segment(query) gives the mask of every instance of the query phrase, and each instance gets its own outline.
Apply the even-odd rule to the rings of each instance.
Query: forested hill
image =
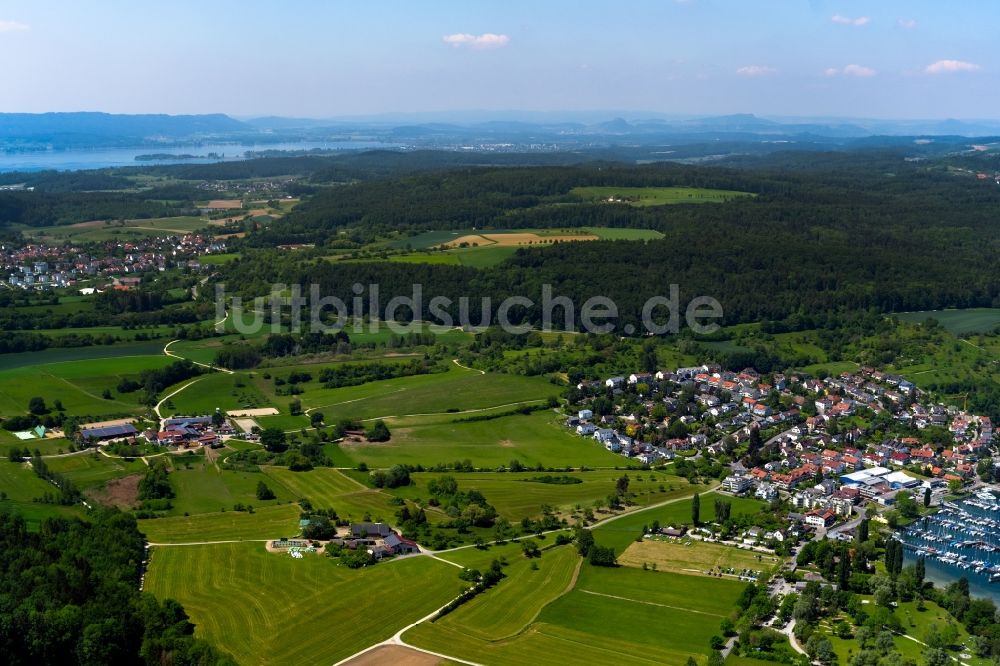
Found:
[[[307,241],[322,246],[344,229],[397,230],[574,227],[594,226],[652,228],[666,234],[662,241],[559,243],[542,248],[522,249],[501,265],[485,269],[381,263],[336,265],[329,262],[302,263],[302,257],[263,252],[230,266],[231,284],[243,284],[248,291],[265,289],[267,281],[318,282],[344,295],[354,281],[378,281],[384,293],[408,293],[411,282],[422,282],[426,293],[499,297],[518,293],[536,299],[544,282],[581,303],[597,293],[615,298],[625,321],[637,322],[642,302],[678,283],[683,300],[702,294],[721,300],[728,323],[782,318],[800,310],[811,312],[872,308],[889,311],[1000,305],[1000,273],[994,267],[1000,240],[996,232],[1000,211],[1000,188],[991,182],[886,157],[882,161],[858,157],[850,167],[810,175],[660,165],[641,167],[598,165],[571,168],[475,169],[358,184],[326,190],[275,225],[246,239],[250,247]],[[573,186],[592,185],[695,185],[749,191],[759,196],[715,204],[640,207],[586,203],[569,194]],[[528,320],[537,321],[541,313],[537,307],[524,314]]]
[[[0,511],[0,657],[9,666],[48,664],[158,664],[228,666],[234,662],[204,642],[193,638],[193,627],[181,606],[172,600],[162,601],[137,590],[145,541],[132,516],[102,508],[88,524],[79,520],[45,519],[37,533],[29,532],[22,518]]]

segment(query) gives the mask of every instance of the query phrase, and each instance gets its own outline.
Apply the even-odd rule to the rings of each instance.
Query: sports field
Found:
[[[282,554],[267,553],[261,543],[153,548],[145,589],[161,598],[172,598],[181,602],[197,627],[196,634],[231,654],[241,664],[332,664],[390,636],[398,629],[425,616],[454,597],[462,586],[456,567],[425,557],[408,558],[354,571],[338,565],[335,560],[316,555],[297,560]]]
[[[741,197],[754,196],[750,193],[717,189],[712,189],[685,187],[575,187],[570,192],[586,201],[622,203],[639,207],[678,204],[719,203]]]

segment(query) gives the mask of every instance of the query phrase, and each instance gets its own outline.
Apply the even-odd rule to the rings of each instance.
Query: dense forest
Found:
[[[71,192],[61,191],[12,191],[0,192],[0,228],[16,225],[35,227],[69,224],[93,220],[118,219],[145,219],[189,214],[192,210],[149,200],[142,195],[117,192]],[[73,188],[71,184],[64,182],[60,187]]]
[[[175,666],[225,664],[234,663],[204,642],[193,637],[193,627],[182,607],[172,600],[160,601],[138,590],[141,564],[144,556],[144,539],[133,517],[110,509],[96,512],[90,524],[79,520],[45,519],[37,533],[29,532],[22,518],[0,511],[0,653],[9,666],[33,664],[140,665],[171,664]]]
[[[379,180],[325,189],[274,225],[245,239],[246,258],[227,266],[219,278],[248,295],[265,293],[271,282],[320,284],[324,292],[350,301],[352,283],[378,283],[384,296],[409,295],[413,284],[423,284],[423,294],[492,299],[494,306],[510,294],[534,299],[535,307],[514,310],[512,320],[541,321],[541,285],[552,284],[554,294],[569,296],[579,307],[590,296],[605,295],[617,302],[622,322],[638,325],[642,306],[651,295],[669,295],[669,284],[679,285],[681,307],[696,296],[711,296],[722,302],[726,323],[781,319],[797,312],[876,309],[883,312],[1000,305],[1000,277],[994,269],[999,242],[994,224],[1000,208],[1000,190],[993,183],[906,161],[890,153],[825,157],[830,167],[810,173],[785,174],[782,170],[732,170],[662,164],[635,167],[605,164],[554,168],[471,169]],[[521,249],[499,266],[485,269],[380,262],[339,264],[262,250],[280,243],[335,241],[340,230],[361,228],[413,232],[432,229],[573,227],[590,226],[653,228],[665,234],[663,240],[568,243]],[[717,204],[634,207],[579,202],[569,191],[580,185],[659,186],[684,185],[749,191],[758,195]]]

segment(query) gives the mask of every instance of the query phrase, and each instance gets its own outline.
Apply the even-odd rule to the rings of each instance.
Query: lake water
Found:
[[[400,144],[385,143],[374,141],[331,141],[327,142],[301,142],[253,144],[245,143],[218,143],[181,146],[144,146],[138,147],[10,152],[0,151],[0,172],[54,170],[62,171],[182,163],[208,163],[243,160],[247,151],[283,150],[296,151],[319,149],[343,151],[401,147]],[[161,153],[201,155],[212,153],[220,155],[218,159],[201,158],[197,159],[174,159],[137,161],[135,156]]]
[[[946,503],[937,513],[915,522],[899,534],[905,546],[904,559],[906,563],[913,563],[918,555],[925,554],[926,578],[942,588],[964,576],[968,581],[972,596],[987,597],[1000,604],[1000,502],[983,491],[983,495]]]

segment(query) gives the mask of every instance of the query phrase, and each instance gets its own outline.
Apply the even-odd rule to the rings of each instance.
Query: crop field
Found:
[[[721,203],[740,197],[755,196],[750,193],[717,189],[682,187],[615,187],[575,187],[570,192],[586,201],[607,201],[611,198],[635,206],[655,206],[675,204]]]
[[[770,571],[778,562],[775,557],[768,555],[721,544],[692,541],[678,541],[655,539],[644,539],[643,541],[630,544],[618,559],[620,564],[640,568],[645,564],[656,564],[658,570],[687,574],[703,574],[718,567],[741,570]]]
[[[143,473],[147,469],[144,463],[137,459],[129,461],[124,459],[105,456],[95,452],[45,459],[46,465],[51,471],[63,474],[82,490],[93,490],[98,488],[108,481],[130,475]]]
[[[463,473],[453,475],[463,490],[478,489],[503,517],[517,521],[526,516],[535,517],[541,515],[541,506],[546,505],[566,511],[578,504],[591,508],[595,500],[604,499],[615,491],[615,481],[626,472],[610,470],[601,470],[592,472],[554,473],[535,472],[515,473]],[[630,472],[630,492],[636,495],[634,500],[638,505],[658,502],[693,492],[687,480],[660,472]],[[426,489],[428,481],[440,477],[440,473],[413,473],[411,477],[412,485],[387,491],[405,498],[426,498],[430,496]],[[553,484],[537,482],[530,479],[545,475],[577,477],[584,482],[575,484]],[[581,440],[581,444],[590,444],[590,440]]]
[[[119,355],[114,357],[72,361],[65,360],[37,365],[27,365],[0,370],[0,415],[7,416],[26,413],[29,400],[36,396],[43,397],[50,409],[56,399],[60,399],[68,415],[101,416],[115,414],[127,415],[145,411],[138,403],[139,393],[119,395],[115,387],[122,376],[136,377],[141,369],[163,367],[172,361],[166,357],[145,356],[121,357],[119,347]],[[112,390],[112,400],[101,398],[105,389]],[[113,352],[115,348],[102,348],[95,349]],[[83,351],[82,350],[60,350],[53,351]]]
[[[163,342],[149,342],[122,343],[109,346],[100,346],[69,348],[52,348],[41,351],[6,354],[0,354],[0,372],[26,367],[74,361],[97,360],[125,357],[135,359],[135,358],[161,355]],[[82,329],[71,329],[78,332]]]
[[[461,249],[470,252],[478,252],[487,248],[501,246],[515,248],[531,240],[533,245],[547,244],[556,240],[571,240],[576,236],[581,236],[580,240],[612,239],[623,240],[641,240],[661,238],[663,234],[654,230],[599,227],[575,227],[571,228],[519,229],[508,230],[500,229],[491,230],[475,229],[432,231],[394,241],[389,245],[396,249],[413,249],[418,250],[436,247],[458,245],[464,237],[478,237],[468,242],[477,242],[479,247]],[[711,190],[705,190],[705,192],[722,192]],[[671,188],[650,188],[655,189],[673,189]]]
[[[223,508],[229,510],[237,503],[254,506],[255,510],[281,503],[297,500],[299,496],[290,492],[282,485],[260,473],[227,470],[205,462],[204,456],[168,456],[174,469],[168,477],[176,495],[172,502],[171,515],[176,515],[218,512]],[[256,498],[256,488],[259,481],[264,481],[276,495],[276,499],[263,501]]]
[[[691,499],[686,498],[667,505],[643,510],[628,514],[619,519],[596,528],[594,534],[596,541],[602,545],[612,546],[619,555],[628,547],[641,532],[643,525],[648,525],[656,520],[662,525],[691,523]],[[706,486],[691,486],[691,493],[700,492],[700,521],[707,522],[714,520],[714,500],[722,498],[732,503],[732,516],[753,514],[759,511],[766,503],[753,499],[724,496],[717,493],[706,492]]]
[[[265,472],[267,477],[286,489],[296,499],[307,498],[317,509],[335,509],[339,517],[361,523],[365,514],[370,514],[371,520],[383,519],[393,523],[395,511],[399,508],[390,504],[391,496],[381,491],[367,487],[336,470],[327,468],[319,468],[304,472],[296,472],[280,467],[265,467]],[[428,518],[434,520],[434,512],[429,512]]]
[[[461,624],[463,608],[456,611],[450,627],[446,621],[421,624],[404,634],[404,640],[414,645],[482,663],[497,664],[535,663],[539,664],[592,663],[658,663],[681,664],[692,655],[704,660],[708,652],[708,641],[718,630],[718,622],[732,610],[743,585],[727,581],[624,568],[600,569],[584,564],[575,589],[546,605],[534,622],[517,634],[501,640],[485,640],[467,631]],[[637,627],[669,627],[669,631],[637,631]],[[512,582],[504,580],[496,588]]]
[[[975,333],[990,333],[1000,327],[1000,308],[973,308],[971,309],[951,309],[945,310],[898,313],[894,315],[901,321],[916,323],[921,323],[930,318],[937,320],[942,327],[956,335],[962,336]]]
[[[67,225],[34,228],[23,232],[25,236],[35,241],[54,242],[60,243],[65,241],[80,242],[96,242],[129,238],[156,236],[181,235],[209,226],[210,222],[206,218],[186,216],[177,217],[120,221],[93,221]]]
[[[139,528],[153,543],[184,543],[210,541],[249,540],[264,540],[298,535],[300,508],[297,504],[290,503],[259,508],[254,514],[229,510],[222,512],[139,520]]]
[[[461,587],[456,568],[427,557],[410,558],[353,571],[337,565],[331,558],[308,555],[299,561],[282,554],[267,553],[262,544],[223,544],[219,545],[153,548],[145,589],[160,598],[173,598],[182,603],[196,626],[196,635],[205,638],[244,664],[332,664],[390,636],[400,628],[423,617],[452,599]]]
[[[390,425],[393,439],[384,443],[341,442],[340,448],[351,459],[368,464],[372,468],[387,467],[397,463],[432,465],[470,459],[476,467],[490,467],[509,464],[514,457],[527,466],[541,464],[546,467],[612,467],[623,463],[622,457],[607,451],[593,440],[570,434],[549,412],[536,412],[529,415],[513,415],[485,421],[397,427]]]

